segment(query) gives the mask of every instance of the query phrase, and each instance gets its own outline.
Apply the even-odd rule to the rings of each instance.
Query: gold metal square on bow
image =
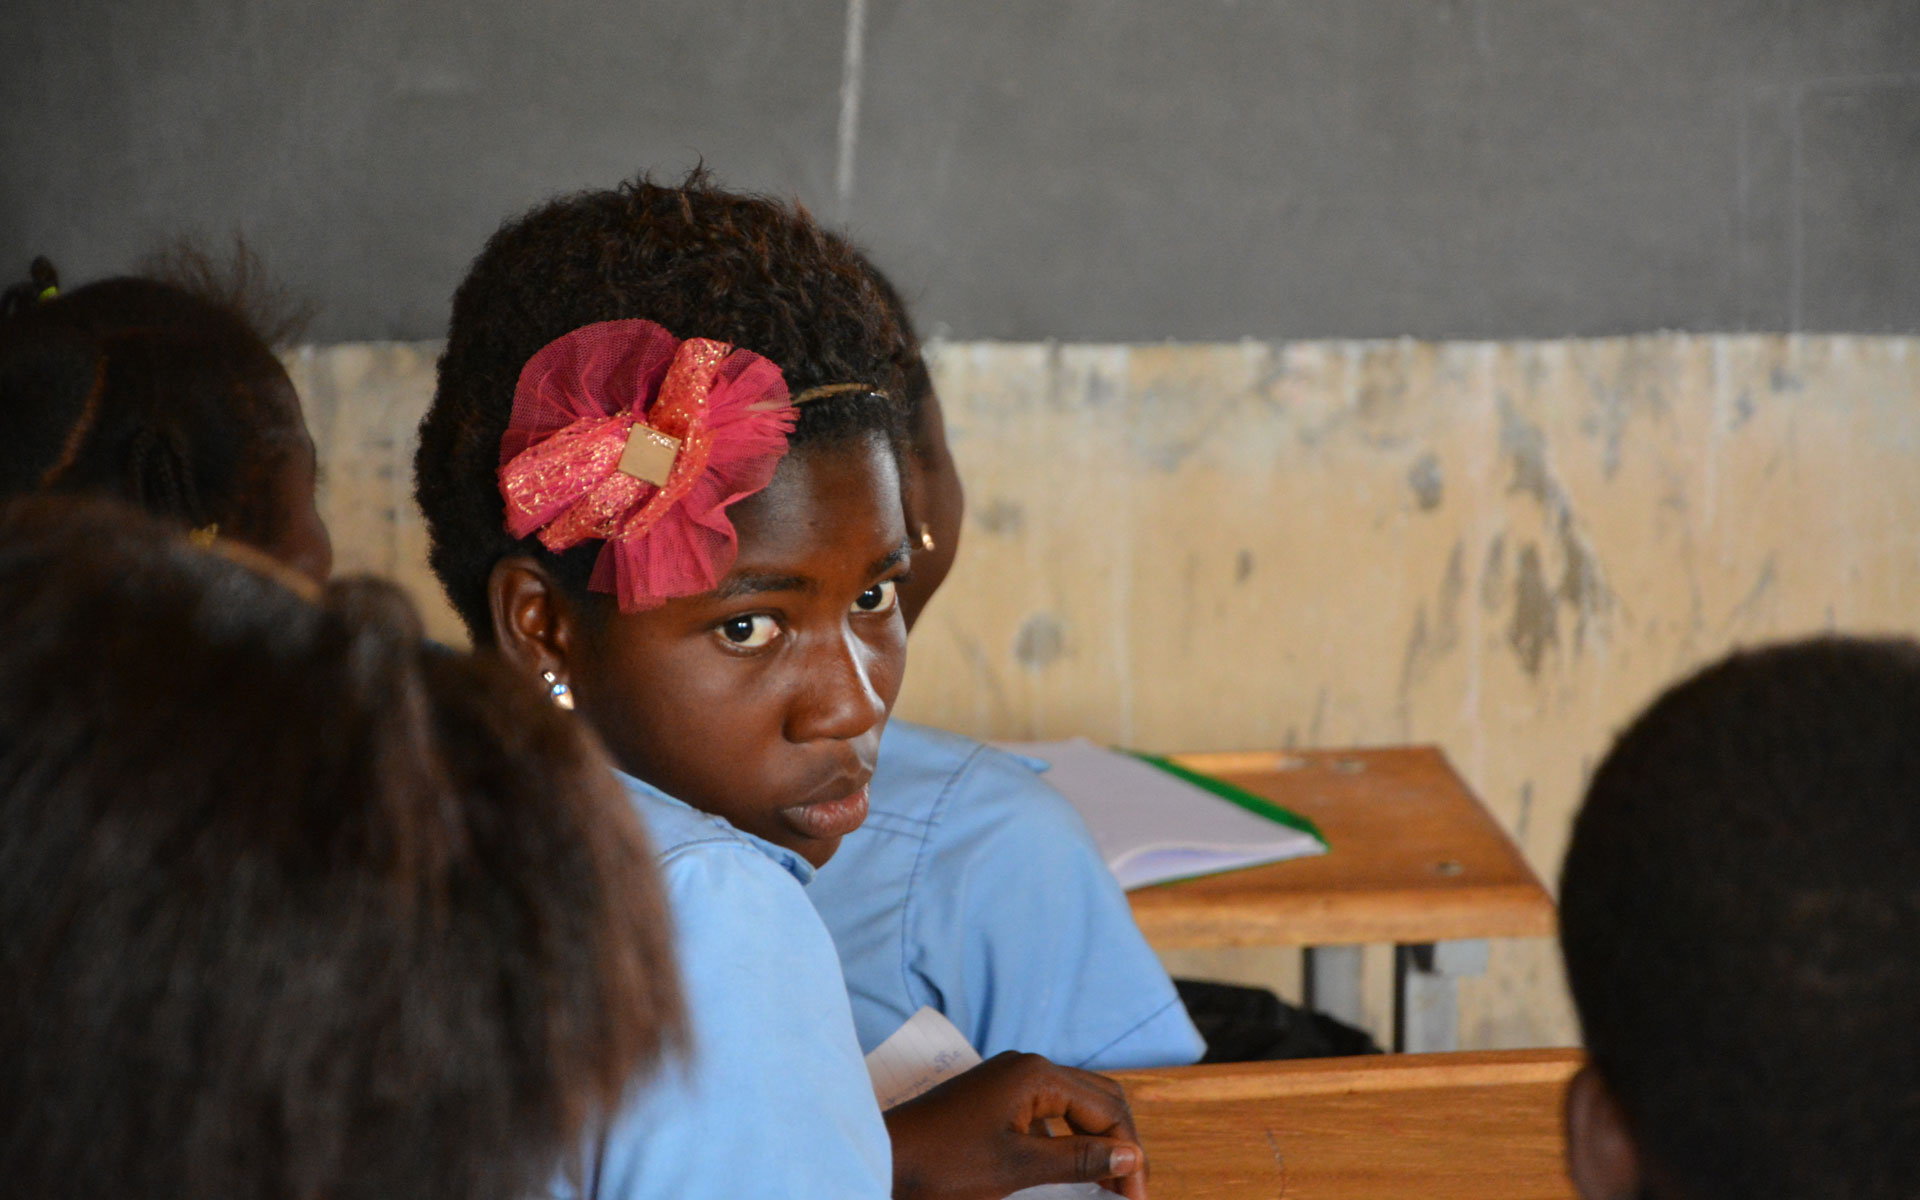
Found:
[[[624,473],[657,486],[664,486],[669,478],[682,445],[681,441],[643,424],[636,423],[631,430],[624,450],[618,464],[618,469]]]

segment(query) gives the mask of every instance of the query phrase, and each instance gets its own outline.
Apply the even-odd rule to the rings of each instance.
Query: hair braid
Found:
[[[213,520],[199,494],[186,453],[175,430],[148,425],[135,430],[127,446],[124,479],[127,498],[150,512],[171,517],[192,528],[201,528]]]

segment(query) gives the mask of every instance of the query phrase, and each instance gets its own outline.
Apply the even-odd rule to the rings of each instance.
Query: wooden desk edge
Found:
[[[1551,937],[1557,935],[1557,914],[1550,897],[1536,885],[1516,883],[1422,891],[1389,890],[1336,893],[1279,893],[1252,900],[1189,891],[1145,889],[1128,894],[1135,920],[1151,944],[1159,948],[1397,943],[1416,943],[1496,937]]]
[[[1316,761],[1336,761],[1346,759],[1364,759],[1370,755],[1411,751],[1429,753],[1435,757],[1466,787],[1442,746],[1436,743],[1421,742],[1389,745],[1312,747],[1292,751],[1278,750],[1177,752],[1167,755],[1168,759],[1183,767],[1205,774],[1263,773],[1297,770]]]
[[[1191,770],[1207,774],[1267,772],[1292,769],[1304,764],[1311,756],[1326,757],[1350,757],[1353,751],[1316,749],[1300,752],[1278,751],[1207,751],[1174,753],[1166,756],[1172,761]],[[1424,743],[1419,745],[1392,747],[1396,749],[1439,749]]]
[[[1109,1073],[1125,1086],[1131,1104],[1251,1101],[1298,1096],[1465,1087],[1565,1084],[1586,1060],[1583,1052],[1574,1048],[1377,1056],[1118,1071]]]

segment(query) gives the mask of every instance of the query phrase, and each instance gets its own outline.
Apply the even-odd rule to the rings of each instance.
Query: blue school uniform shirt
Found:
[[[818,874],[808,891],[839,951],[861,1047],[869,1052],[923,1005],[942,1011],[986,1057],[1008,1049],[1039,1053],[1059,1063],[1098,1071],[1197,1062],[1205,1046],[1075,809],[1037,774],[1036,764],[958,735],[894,720],[884,733],[870,790],[870,815]]]
[[[852,1027],[846,992],[833,946],[804,889],[814,874],[806,860],[628,776],[619,775],[652,840],[674,924],[674,946],[691,1033],[690,1050],[639,1085],[588,1152],[580,1180],[560,1180],[555,1195],[615,1200],[650,1197],[696,1200],[758,1196],[883,1199],[892,1191],[890,1144]]]

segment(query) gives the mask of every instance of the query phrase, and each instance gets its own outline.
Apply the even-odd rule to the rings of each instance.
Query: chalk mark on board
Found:
[[[839,208],[839,220],[844,224],[851,215],[864,52],[864,33],[866,18],[866,0],[848,0],[846,36],[838,132],[838,155],[836,169],[836,191]]]

